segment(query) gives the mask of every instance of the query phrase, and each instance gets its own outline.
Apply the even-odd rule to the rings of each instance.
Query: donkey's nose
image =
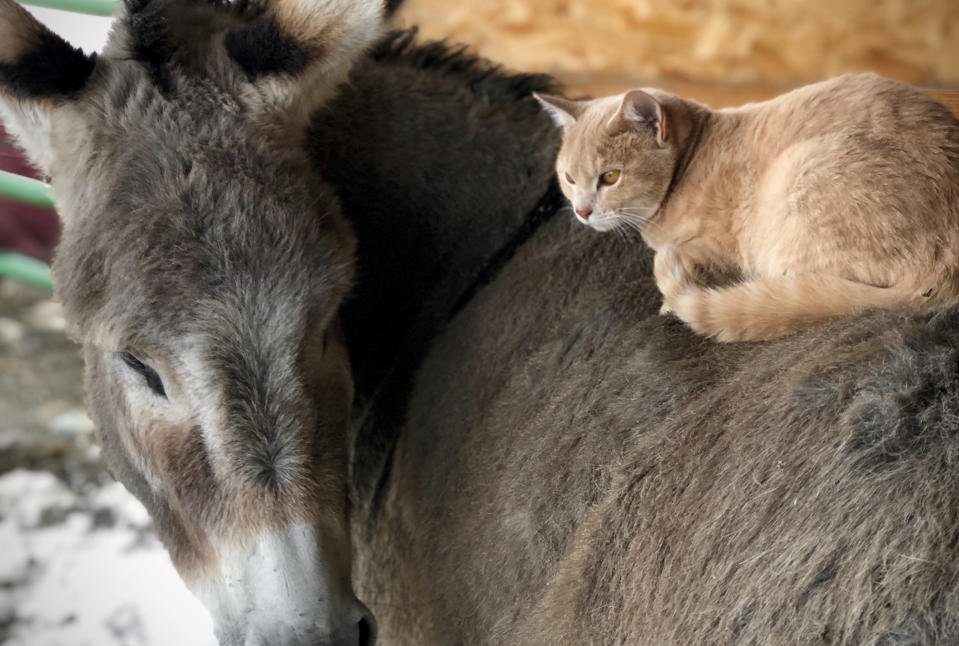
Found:
[[[374,646],[376,642],[376,623],[371,614],[367,614],[358,622],[358,642],[359,646]]]
[[[321,641],[312,641],[302,646],[376,646],[376,623],[371,614],[366,613],[353,627],[327,637]],[[277,646],[272,642],[263,642],[262,646]],[[288,646],[301,646],[300,642]]]
[[[576,209],[576,213],[585,220],[588,220],[593,211],[590,207],[586,207],[584,208]]]

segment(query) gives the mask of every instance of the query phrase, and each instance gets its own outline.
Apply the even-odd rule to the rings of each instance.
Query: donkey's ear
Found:
[[[659,146],[663,146],[668,138],[668,126],[666,116],[661,104],[651,95],[640,90],[633,90],[625,94],[618,113],[614,116],[614,120],[618,119],[627,126],[651,131],[654,135]]]
[[[563,127],[569,126],[577,120],[584,112],[588,103],[587,101],[576,101],[555,95],[541,94],[533,92],[533,96],[550,115],[558,126]]]
[[[68,111],[86,87],[96,65],[95,55],[85,55],[41,24],[13,0],[0,0],[0,114],[6,127],[19,141],[35,164],[46,172],[49,168],[52,153],[49,139],[51,123]]]
[[[405,0],[385,0],[385,12],[388,17],[394,15],[398,10]]]
[[[398,3],[381,0],[267,0],[262,14],[229,32],[224,42],[228,55],[242,71],[256,90],[247,96],[253,107],[272,111],[278,108],[305,119],[313,108],[330,96],[339,84],[345,82],[352,66],[363,53],[381,34],[386,13]]]

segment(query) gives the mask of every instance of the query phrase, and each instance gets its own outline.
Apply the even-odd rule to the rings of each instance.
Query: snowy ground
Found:
[[[208,615],[180,582],[163,548],[154,537],[147,514],[140,504],[107,474],[93,439],[93,426],[82,409],[81,364],[77,347],[65,340],[59,307],[35,292],[0,281],[0,646],[216,646]],[[57,32],[88,51],[101,49],[110,20],[30,7],[31,11]]]
[[[207,614],[180,582],[166,554],[152,533],[149,518],[141,505],[106,473],[93,438],[93,426],[82,410],[81,369],[78,348],[64,338],[59,308],[32,291],[0,282],[0,646],[216,646]]]

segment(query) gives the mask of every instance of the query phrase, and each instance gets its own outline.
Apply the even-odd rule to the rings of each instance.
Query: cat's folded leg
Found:
[[[656,251],[654,259],[654,276],[658,288],[663,295],[664,301],[659,313],[664,316],[673,312],[669,302],[686,290],[691,285],[695,282],[690,271],[691,267],[675,245],[665,245]]]
[[[701,241],[695,239],[686,241],[679,245],[667,244],[658,248],[654,258],[654,276],[664,301],[659,313],[663,315],[675,313],[671,302],[692,287],[696,286],[703,287],[725,285],[742,279],[742,272],[737,268],[718,263],[715,251]]]

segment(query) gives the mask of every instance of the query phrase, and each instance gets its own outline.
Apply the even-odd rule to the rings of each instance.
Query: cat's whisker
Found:
[[[626,213],[621,213],[620,215],[625,218],[651,226],[658,226],[658,223],[654,220],[648,217],[644,216],[640,214]]]
[[[629,239],[624,230],[624,225],[622,221],[617,221],[612,230],[620,240],[627,244],[629,243]]]
[[[650,221],[655,217],[655,211],[652,212],[648,209],[637,207],[632,207],[624,206],[616,210],[616,212],[632,215]]]
[[[651,222],[654,220],[652,218],[642,213],[637,213],[626,211],[620,211],[619,214],[623,216],[631,219],[640,221],[645,222]]]
[[[627,212],[621,209],[618,214],[624,222],[641,234],[645,228],[647,230],[659,228],[659,224],[648,216]]]
[[[640,221],[651,226],[659,226],[658,222],[653,216],[646,214],[629,214],[632,219]]]
[[[620,220],[616,225],[615,229],[623,241],[628,244],[634,244],[634,241],[630,239],[630,234],[633,232],[628,222],[624,220]]]
[[[638,223],[627,219],[623,220],[625,226],[629,227],[633,231],[641,235],[642,235],[643,231],[642,226]]]

